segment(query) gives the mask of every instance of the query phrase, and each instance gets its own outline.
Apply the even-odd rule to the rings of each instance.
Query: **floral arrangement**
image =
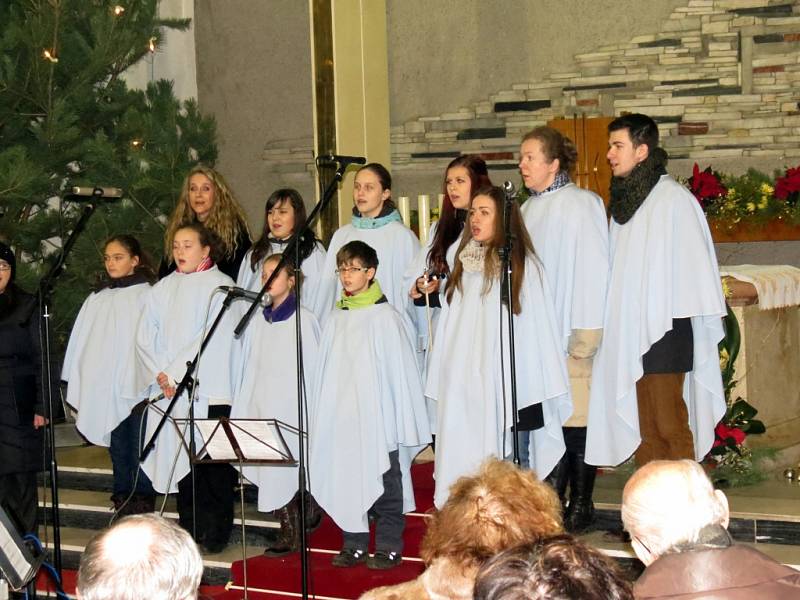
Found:
[[[794,224],[800,224],[800,166],[779,171],[772,177],[753,169],[748,170],[745,174],[738,176],[723,174],[713,170],[710,166],[701,171],[699,165],[695,163],[692,176],[685,182],[697,199],[707,216],[733,225],[743,221],[757,226],[775,220],[782,220]]]
[[[715,440],[709,453],[707,463],[714,467],[712,478],[717,484],[738,485],[746,485],[763,480],[765,475],[756,469],[756,464],[760,459],[775,453],[772,451],[762,451],[757,454],[744,443],[748,435],[764,433],[766,429],[763,422],[754,418],[759,411],[738,395],[734,400],[732,392],[736,384],[734,364],[738,354],[741,341],[739,324],[729,305],[724,320],[725,336],[719,345],[720,366],[727,408],[725,415],[715,428]],[[723,288],[727,298],[730,294],[723,281]]]

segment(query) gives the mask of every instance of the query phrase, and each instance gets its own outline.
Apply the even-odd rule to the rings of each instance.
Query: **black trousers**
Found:
[[[196,541],[208,546],[223,545],[228,542],[233,525],[235,486],[237,478],[235,469],[229,464],[195,464],[195,483],[196,531],[194,535]],[[178,482],[177,506],[180,525],[192,534],[193,529],[192,477],[191,472]],[[230,415],[231,406],[226,405],[211,405],[208,411],[208,418],[217,418]]]
[[[0,475],[0,504],[15,525],[22,536],[32,532],[38,536],[37,493],[37,474],[33,471],[22,472]]]
[[[374,518],[376,523],[375,536],[375,550],[379,552],[395,552],[401,555],[403,547],[403,536],[404,526],[402,476],[399,463],[399,451],[389,452],[390,468],[383,475],[383,483],[384,491],[369,510],[369,516]],[[369,543],[369,532],[349,532],[343,531],[343,548],[367,551]]]

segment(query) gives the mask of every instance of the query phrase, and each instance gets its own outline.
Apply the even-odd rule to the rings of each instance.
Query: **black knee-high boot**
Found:
[[[569,480],[570,490],[568,511],[565,520],[565,529],[572,533],[579,533],[588,529],[594,521],[594,506],[592,500],[595,479],[597,470],[595,466],[585,463],[586,427],[580,427],[563,428],[569,463]]]
[[[558,463],[544,481],[552,487],[558,495],[562,506],[562,514],[565,520],[567,517],[566,489],[569,478],[569,466],[568,451],[565,451]]]

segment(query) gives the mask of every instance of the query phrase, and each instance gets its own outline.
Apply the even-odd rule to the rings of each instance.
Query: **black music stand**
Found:
[[[195,455],[190,457],[192,464],[208,464],[221,463],[234,464],[238,466],[240,492],[240,507],[242,546],[244,600],[248,599],[247,549],[244,504],[244,480],[243,469],[244,465],[259,465],[287,467],[296,466],[297,463],[283,436],[282,429],[298,433],[298,429],[276,419],[231,419],[227,417],[221,417],[217,419],[194,419],[194,424],[204,442]],[[175,424],[178,428],[182,422],[188,423],[189,419],[176,419]]]

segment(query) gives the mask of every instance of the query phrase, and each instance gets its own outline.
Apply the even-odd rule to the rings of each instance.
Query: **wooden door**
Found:
[[[612,174],[606,158],[608,146],[608,139],[607,126],[615,117],[592,117],[588,118],[584,115],[565,118],[551,120],[547,124],[573,140],[578,150],[578,161],[571,176],[577,185],[594,192],[603,198],[607,206],[609,199],[609,188]]]

